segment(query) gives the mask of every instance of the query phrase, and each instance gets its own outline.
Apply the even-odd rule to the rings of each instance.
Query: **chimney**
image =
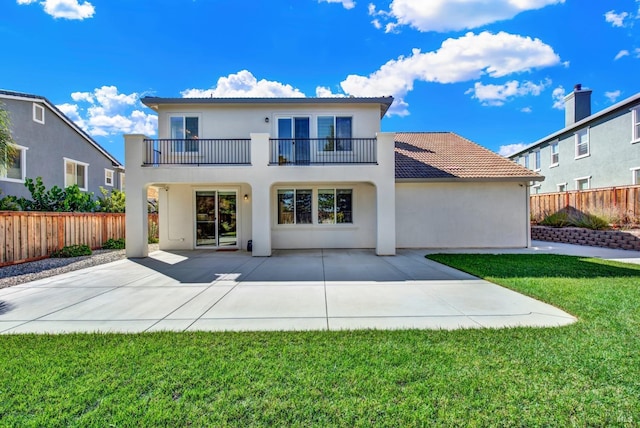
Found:
[[[581,84],[577,83],[574,87],[574,91],[564,98],[565,108],[565,128],[591,115],[591,96],[592,90],[588,89],[583,89]]]

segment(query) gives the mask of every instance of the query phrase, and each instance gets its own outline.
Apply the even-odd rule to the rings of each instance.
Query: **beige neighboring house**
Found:
[[[394,98],[145,98],[141,101],[159,114],[158,140],[139,135],[125,135],[127,175],[127,257],[147,256],[147,188],[158,187],[161,250],[222,249],[252,249],[254,256],[268,256],[276,249],[333,248],[374,248],[377,255],[394,255],[397,248],[529,247],[529,185],[543,177],[453,133],[381,133],[380,124]]]

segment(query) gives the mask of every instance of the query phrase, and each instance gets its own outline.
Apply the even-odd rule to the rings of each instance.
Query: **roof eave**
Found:
[[[522,176],[520,177],[480,177],[476,178],[460,177],[450,177],[428,178],[397,178],[394,180],[398,183],[426,183],[449,182],[512,182],[516,183],[529,182],[541,182],[545,180],[545,176]]]

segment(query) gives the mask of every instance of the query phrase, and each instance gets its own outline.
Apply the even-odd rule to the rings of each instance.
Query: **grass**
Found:
[[[87,427],[172,426],[334,426],[357,427],[380,426],[639,426],[640,418],[640,266],[555,255],[435,255],[429,257],[559,306],[579,317],[580,322],[563,328],[515,328],[498,330],[233,333],[194,333],[31,335],[0,336],[0,426],[78,426]]]

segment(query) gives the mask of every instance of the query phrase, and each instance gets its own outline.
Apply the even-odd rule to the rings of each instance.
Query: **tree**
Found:
[[[15,157],[17,153],[17,151],[13,145],[14,141],[10,131],[11,123],[8,111],[4,108],[4,104],[0,103],[0,174],[4,174]]]

